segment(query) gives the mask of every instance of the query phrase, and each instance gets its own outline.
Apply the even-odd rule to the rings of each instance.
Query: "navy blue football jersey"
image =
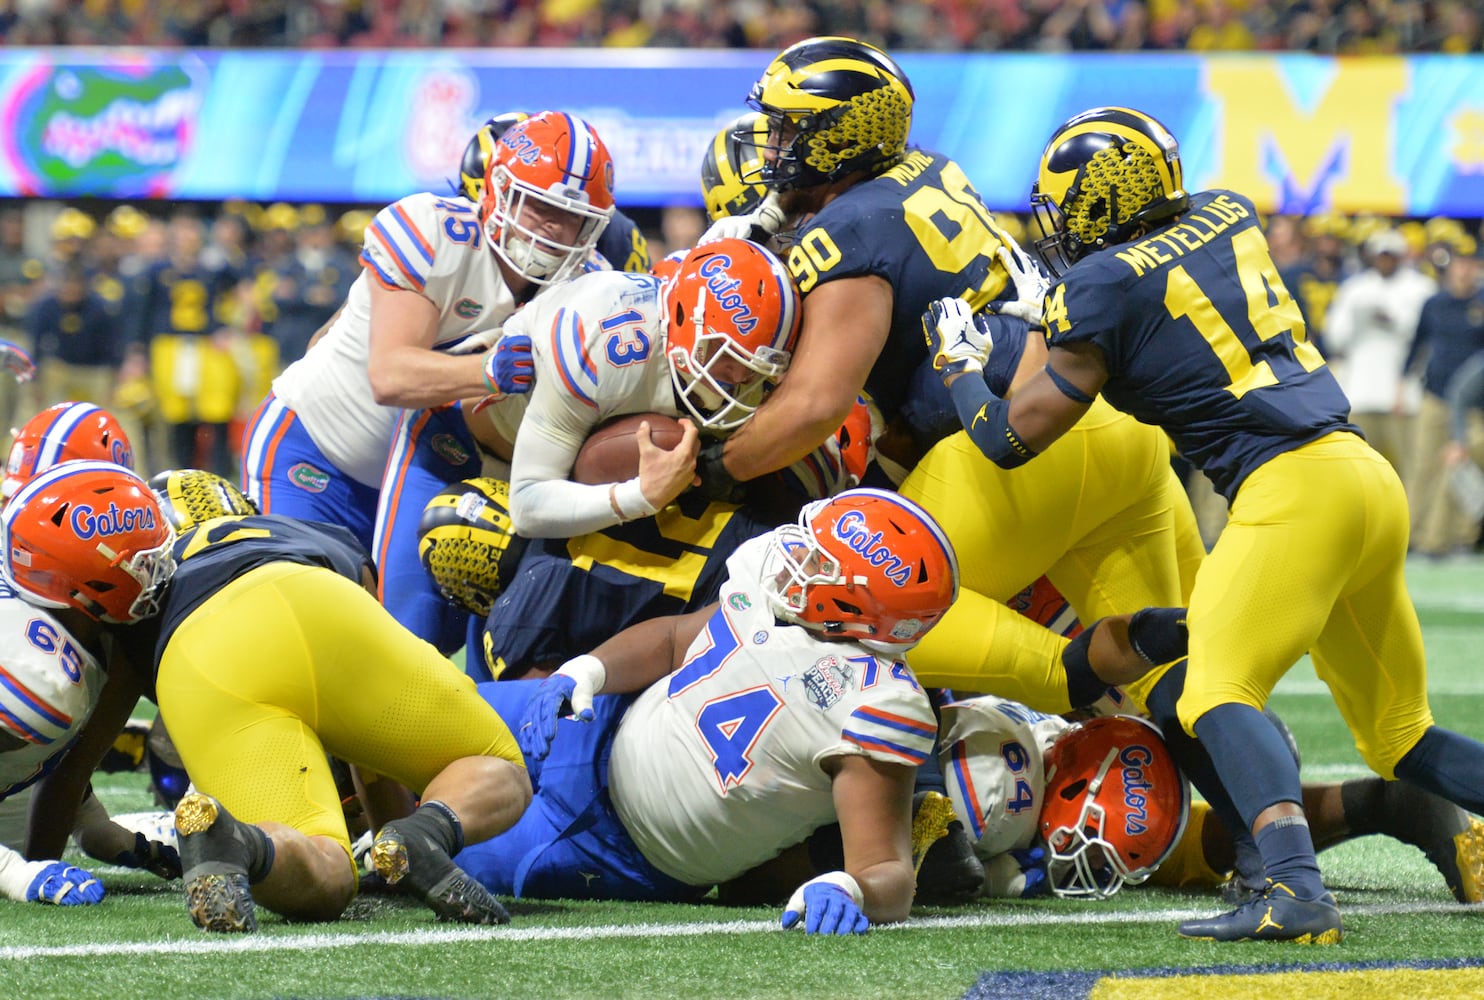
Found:
[[[1206,472],[1219,492],[1231,500],[1245,476],[1270,458],[1338,430],[1359,431],[1348,422],[1350,405],[1316,347],[1309,342],[1302,313],[1278,275],[1252,203],[1237,193],[1217,189],[1196,195],[1182,218],[1140,240],[1091,254],[1076,263],[1049,292],[1044,308],[1048,342],[1053,346],[1089,342],[1101,348],[1110,377],[1101,391],[1111,404],[1142,421],[1166,429],[1185,458]]]
[[[535,665],[556,664],[588,651],[627,626],[649,618],[693,611],[714,601],[726,574],[726,560],[741,543],[774,527],[758,518],[746,507],[714,502],[689,492],[659,514],[572,539],[532,539],[513,578],[496,600],[486,623],[483,640],[485,664],[492,676],[520,677]]]
[[[598,240],[597,249],[608,261],[615,270],[647,273],[650,269],[651,261],[646,238],[632,219],[615,209],[614,214]]]
[[[180,536],[173,551],[179,565],[170,585],[159,619],[161,626],[156,648],[156,665],[175,629],[196,609],[232,581],[257,568],[272,563],[283,562],[327,568],[360,584],[363,567],[373,566],[370,556],[352,532],[340,526],[274,515],[212,518]]]
[[[805,299],[816,286],[835,279],[875,274],[893,286],[893,314],[888,338],[864,385],[887,421],[897,416],[908,399],[910,376],[928,356],[920,318],[932,300],[952,296],[966,299],[976,311],[1014,289],[996,255],[1004,234],[959,166],[942,154],[913,149],[898,166],[846,190],[798,229],[785,259]],[[930,389],[936,379],[921,380]],[[944,392],[944,407],[953,412]]]

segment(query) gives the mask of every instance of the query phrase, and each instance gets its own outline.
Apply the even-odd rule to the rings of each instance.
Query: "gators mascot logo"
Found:
[[[174,177],[191,154],[207,84],[206,66],[198,59],[187,57],[164,62],[149,56],[116,58],[93,65],[65,65],[39,59],[2,97],[4,155],[23,195],[164,196],[171,192]]]

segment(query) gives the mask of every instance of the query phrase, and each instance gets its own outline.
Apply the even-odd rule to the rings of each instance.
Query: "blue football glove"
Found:
[[[558,719],[568,715],[577,721],[589,722],[594,720],[593,699],[606,681],[606,672],[601,661],[590,655],[582,655],[569,661],[543,681],[526,706],[517,736],[518,745],[526,757],[538,761],[546,758],[555,735]]]
[[[932,359],[932,364],[941,380],[967,372],[981,373],[993,347],[986,330],[980,326],[968,302],[958,298],[942,298],[931,303],[922,317],[923,331]]]
[[[1013,850],[1009,852],[1019,866],[1024,878],[1024,886],[1020,893],[1020,898],[1031,898],[1047,894],[1051,888],[1047,871],[1046,852],[1042,847],[1037,846],[1026,850]]]
[[[42,902],[65,906],[98,904],[105,895],[104,887],[88,872],[60,861],[42,862],[26,891],[26,900],[32,902]]]
[[[533,386],[534,372],[530,338],[522,334],[504,333],[484,358],[484,378],[493,395],[526,394]]]
[[[863,897],[858,885],[852,877],[843,871],[835,871],[817,877],[803,884],[795,891],[786,905],[780,921],[784,930],[797,926],[803,916],[805,934],[863,934],[870,928],[870,921],[862,911]]]
[[[11,341],[0,339],[0,367],[13,376],[18,383],[25,383],[31,381],[37,372],[35,362],[26,350]]]
[[[177,849],[169,844],[151,840],[142,832],[135,831],[135,848],[123,852],[113,859],[113,863],[123,867],[146,870],[163,879],[172,880],[182,877],[182,864]]]

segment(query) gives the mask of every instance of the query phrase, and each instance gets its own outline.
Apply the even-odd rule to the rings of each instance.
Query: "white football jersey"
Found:
[[[1041,714],[1019,703],[992,696],[979,696],[943,705],[939,759],[955,812],[975,843],[976,853],[986,861],[1012,850],[1023,850],[1034,845],[1045,788],[1044,753],[1070,723],[1058,716]]]
[[[611,417],[648,411],[681,416],[664,354],[665,326],[660,279],[648,274],[602,271],[584,274],[538,297],[505,324],[505,334],[519,332],[531,338],[535,377],[514,442],[511,470],[512,515],[518,532],[531,537],[574,537],[618,522],[606,486],[583,485],[567,480],[579,451],[593,429]]]
[[[65,751],[95,709],[106,678],[100,664],[46,610],[27,604],[6,588],[0,587],[0,731],[25,742],[23,747],[0,753],[0,799],[39,778],[47,762]]]
[[[405,197],[382,210],[367,229],[361,259],[363,270],[352,285],[345,306],[329,331],[304,357],[291,364],[273,383],[274,394],[297,414],[311,438],[340,471],[371,487],[380,485],[400,409],[376,404],[369,377],[370,281],[421,293],[440,309],[434,349],[448,350],[474,334],[499,327],[518,308],[480,226],[476,206],[459,199],[423,193]]]
[[[744,542],[728,561],[729,577],[720,590],[720,608],[689,648],[684,666],[642,693],[621,721],[612,749],[608,786],[615,810],[644,856],[659,869],[686,884],[705,885],[728,880],[798,843],[819,827],[836,820],[830,777],[821,766],[826,760],[848,754],[916,768],[931,754],[937,724],[925,694],[905,663],[880,656],[855,643],[820,640],[802,627],[777,623],[758,583],[771,534]]]

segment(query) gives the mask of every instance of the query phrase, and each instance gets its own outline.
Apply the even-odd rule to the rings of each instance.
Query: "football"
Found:
[[[676,447],[683,435],[681,422],[676,417],[652,412],[617,416],[596,428],[583,444],[575,462],[572,475],[574,481],[591,485],[626,481],[639,473],[639,448],[636,437],[641,422],[649,421],[652,442],[666,450]]]

